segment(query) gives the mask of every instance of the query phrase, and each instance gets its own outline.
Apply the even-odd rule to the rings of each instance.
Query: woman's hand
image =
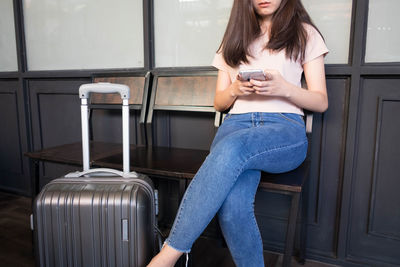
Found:
[[[223,71],[219,70],[218,72],[218,76],[214,101],[214,106],[217,111],[224,111],[230,108],[235,101],[238,96],[246,96],[254,93],[253,85],[248,81],[239,81],[239,77],[232,83],[228,72]]]
[[[267,80],[263,81],[255,80],[250,80],[250,84],[251,83],[255,93],[261,95],[270,96],[289,97],[292,91],[292,87],[282,76],[279,71],[275,70],[264,70],[265,75]]]
[[[251,94],[255,92],[255,88],[254,90],[253,85],[250,81],[241,81],[239,75],[236,78],[236,79],[229,88],[230,93],[232,97],[242,96],[246,96]]]

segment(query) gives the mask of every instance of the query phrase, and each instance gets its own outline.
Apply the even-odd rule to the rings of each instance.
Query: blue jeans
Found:
[[[166,243],[173,248],[184,253],[189,252],[194,242],[217,213],[222,231],[233,258],[237,266],[255,267],[264,266],[263,255],[263,244],[254,213],[254,199],[260,179],[261,170],[272,173],[279,173],[292,170],[299,166],[305,159],[308,145],[303,118],[298,114],[264,113],[246,113],[244,114],[228,114],[215,137],[209,154],[188,187],[182,200],[173,226]]]

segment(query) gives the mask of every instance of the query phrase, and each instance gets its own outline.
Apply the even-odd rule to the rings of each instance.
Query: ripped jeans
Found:
[[[264,266],[263,255],[263,244],[254,213],[254,199],[260,179],[261,170],[272,173],[279,173],[292,170],[299,166],[305,159],[308,145],[303,118],[299,115],[288,113],[246,113],[244,114],[228,114],[215,137],[209,154],[188,187],[182,200],[173,226],[166,243],[173,248],[184,253],[189,252],[194,242],[204,230],[211,220],[217,214],[223,234],[233,258],[236,266],[257,267]]]

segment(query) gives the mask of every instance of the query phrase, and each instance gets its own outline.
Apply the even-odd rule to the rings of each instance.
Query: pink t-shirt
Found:
[[[253,57],[249,57],[249,63],[245,64],[241,63],[238,67],[233,68],[226,64],[221,53],[217,53],[214,58],[212,65],[218,69],[229,73],[232,82],[234,82],[239,70],[254,69],[273,69],[278,70],[285,80],[297,86],[301,87],[301,79],[303,71],[303,64],[304,64],[322,55],[326,55],[328,51],[324,41],[321,36],[315,28],[305,23],[305,28],[308,33],[308,39],[306,47],[304,62],[299,60],[295,61],[286,58],[285,51],[274,52],[264,49],[268,40],[268,35],[266,34],[260,37],[251,44],[250,49]],[[280,97],[263,96],[254,94],[248,96],[238,97],[231,108],[230,113],[235,114],[253,112],[267,112],[294,113],[303,115],[302,109],[284,98]]]

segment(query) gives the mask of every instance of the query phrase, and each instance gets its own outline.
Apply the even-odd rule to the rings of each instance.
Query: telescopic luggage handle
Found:
[[[138,176],[136,172],[131,172],[127,174],[123,172],[114,169],[104,168],[97,168],[95,169],[90,169],[86,171],[78,172],[80,171],[70,173],[66,175],[65,174],[65,178],[77,178],[88,175],[92,174],[96,174],[98,176],[107,176],[107,177],[111,175],[117,176],[125,178],[137,178]]]
[[[114,93],[119,93],[122,99],[125,100],[129,100],[130,96],[130,91],[128,86],[120,84],[108,83],[102,82],[97,83],[85,84],[81,86],[80,85],[79,92],[81,100],[83,98],[88,99],[90,95],[90,93],[99,93],[103,94]]]
[[[89,137],[88,107],[88,98],[90,97],[90,93],[99,93],[103,94],[114,93],[119,93],[122,99],[122,130],[123,134],[122,138],[123,148],[123,173],[127,175],[129,174],[130,162],[129,148],[130,144],[129,139],[129,106],[130,90],[127,85],[108,83],[93,83],[89,84],[85,84],[81,85],[79,89],[79,93],[81,100],[82,136],[83,164],[83,171],[89,171],[90,165],[89,154],[90,156]]]

